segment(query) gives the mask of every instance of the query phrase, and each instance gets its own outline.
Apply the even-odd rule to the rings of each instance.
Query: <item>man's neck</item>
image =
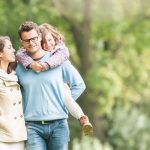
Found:
[[[46,53],[46,51],[45,51],[42,49],[34,53],[29,53],[29,54],[33,60],[34,58],[35,60],[43,57]]]

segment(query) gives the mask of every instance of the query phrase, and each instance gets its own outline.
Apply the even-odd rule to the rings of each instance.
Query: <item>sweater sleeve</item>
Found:
[[[69,85],[73,99],[76,100],[83,92],[85,90],[86,86],[81,76],[75,67],[71,64],[69,60],[65,62],[62,67],[63,71],[63,75],[64,83],[67,83]]]
[[[19,49],[16,55],[16,58],[19,63],[27,70],[29,65],[35,61],[27,54],[27,53],[25,49]]]
[[[59,66],[64,63],[68,58],[69,60],[69,50],[68,49],[63,42],[60,42],[51,53],[52,53],[52,56],[48,59],[50,60],[46,61],[50,67],[51,68],[55,68]]]

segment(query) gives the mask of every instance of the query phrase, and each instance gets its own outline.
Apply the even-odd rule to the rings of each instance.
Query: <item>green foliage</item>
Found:
[[[92,42],[92,43],[96,42],[94,48],[96,49],[93,53],[95,63],[91,69],[88,73],[86,79],[91,89],[89,95],[94,103],[96,103],[94,109],[94,114],[104,117],[103,122],[100,123],[106,133],[106,140],[113,146],[115,150],[148,150],[150,146],[149,144],[150,140],[149,132],[150,128],[149,123],[149,119],[150,113],[149,108],[150,104],[149,102],[150,92],[149,94],[150,85],[149,81],[150,75],[150,46],[149,41],[150,37],[150,21],[144,17],[138,16],[131,20],[117,23],[113,22],[101,23],[97,30],[93,25],[93,32],[95,32],[96,38]]]
[[[104,126],[109,128],[108,137],[109,137],[109,141],[114,148],[115,146],[115,150],[148,150],[150,146],[150,137],[149,133],[150,129],[150,123],[149,118],[143,111],[142,112],[140,107],[135,107],[127,105],[122,107],[123,106],[117,105],[111,115],[109,115],[107,119],[107,123]]]
[[[47,2],[43,3],[43,1],[36,0],[30,1],[31,0],[27,1],[13,0],[11,2],[7,3],[7,0],[6,1],[2,0],[4,1],[0,1],[0,8],[1,6],[0,13],[1,16],[0,21],[1,26],[0,31],[1,35],[8,35],[10,36],[14,46],[15,47],[17,51],[18,49],[20,44],[19,42],[18,33],[18,29],[21,23],[27,20],[31,20],[34,21],[39,24],[44,23],[46,22],[51,23],[55,26],[57,24],[59,29],[59,25],[58,25],[59,23],[62,29],[64,25],[63,23],[63,19],[60,18],[60,15],[56,9],[50,5],[50,2]],[[65,33],[65,30],[64,31]]]
[[[79,139],[74,139],[73,142],[72,150],[113,150],[109,144],[108,143],[104,144],[100,143],[98,139],[94,138],[90,137],[92,138],[88,137],[82,137],[82,138],[79,142]]]
[[[94,53],[93,57],[96,58],[93,66],[90,70],[87,75],[87,81],[90,86],[91,91],[89,94],[90,98],[95,97],[95,102],[97,102],[95,113],[100,115],[104,113],[111,113],[111,110],[117,100],[122,101],[122,103],[128,103],[132,102],[137,103],[143,101],[143,97],[148,98],[150,95],[146,92],[150,87],[148,81],[150,75],[149,72],[149,62],[150,64],[149,57],[150,53],[148,49],[149,44],[148,41],[150,32],[149,31],[145,37],[145,27],[147,27],[148,32],[148,23],[150,23],[148,20],[143,20],[143,22],[133,27],[131,32],[130,26],[135,23],[135,19],[130,22],[123,22],[118,24],[114,23],[107,23],[101,24],[102,30],[99,30],[100,34],[96,36],[97,40],[102,43],[96,47],[97,49]],[[93,30],[96,34],[98,31],[93,28]],[[107,47],[104,45],[107,41]],[[139,40],[139,33],[140,35],[140,43]],[[142,25],[144,28],[141,28]]]
[[[110,113],[113,106],[115,102],[115,98],[119,96],[121,92],[122,88],[122,81],[121,79],[112,68],[111,66],[101,67],[100,66],[98,70],[98,66],[97,66],[91,70],[90,71],[87,77],[87,81],[91,86],[91,91],[89,94],[90,98],[95,97],[95,99],[94,99],[97,104],[97,109],[95,109],[95,113],[101,115],[104,113]]]

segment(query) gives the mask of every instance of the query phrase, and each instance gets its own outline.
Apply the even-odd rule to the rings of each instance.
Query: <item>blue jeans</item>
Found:
[[[66,119],[60,119],[62,120],[58,120],[52,123],[46,124],[43,125],[38,123],[32,122],[28,122],[26,123],[27,129],[27,134],[28,138],[26,144],[26,150],[67,150],[68,148],[68,143],[70,139],[69,138],[69,131],[68,124]]]

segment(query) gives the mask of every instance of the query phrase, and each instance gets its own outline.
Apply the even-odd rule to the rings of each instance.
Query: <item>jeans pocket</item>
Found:
[[[66,142],[65,143],[69,141],[70,139],[70,133],[68,124],[67,119],[62,119],[57,121],[57,126],[56,124],[55,129],[54,136],[58,138],[58,136],[61,140],[62,138],[62,141]]]
[[[64,128],[68,127],[68,124],[66,119],[61,119],[63,120],[58,120],[59,127]]]

